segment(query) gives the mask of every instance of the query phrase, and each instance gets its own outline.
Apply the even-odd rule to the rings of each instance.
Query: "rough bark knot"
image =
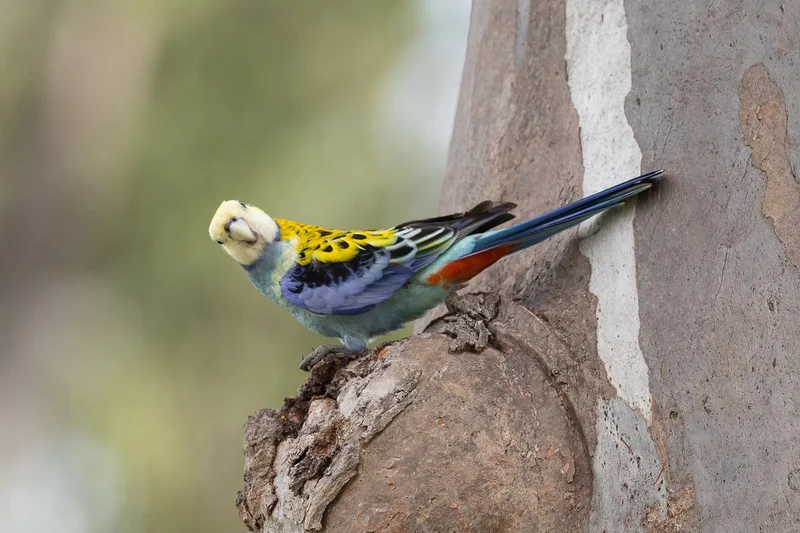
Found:
[[[500,299],[499,295],[488,293],[478,293],[463,295],[453,293],[445,301],[449,314],[443,317],[438,327],[439,331],[453,339],[449,346],[449,351],[455,353],[468,351],[478,353],[482,352],[489,344],[492,339],[492,333],[486,325],[497,317],[499,311]]]
[[[251,416],[245,426],[244,446],[245,460],[244,487],[237,496],[236,504],[241,518],[250,532],[303,532],[320,530],[326,509],[344,487],[357,474],[363,447],[411,403],[419,377],[419,372],[402,363],[402,357],[390,362],[374,354],[355,361],[345,355],[328,357],[313,367],[306,384],[301,388],[297,397],[286,399],[280,410],[264,409]],[[394,348],[402,353],[402,343]]]

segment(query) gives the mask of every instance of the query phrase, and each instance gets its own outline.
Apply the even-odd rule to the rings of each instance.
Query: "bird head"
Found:
[[[276,240],[279,235],[279,228],[276,222],[259,208],[238,201],[230,200],[222,203],[216,212],[209,227],[209,234],[212,240],[221,245],[226,252],[239,263],[246,266],[252,264],[261,257],[266,247]]]

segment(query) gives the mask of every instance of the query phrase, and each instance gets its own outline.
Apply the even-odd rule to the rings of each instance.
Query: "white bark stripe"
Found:
[[[631,57],[623,0],[566,0],[566,27],[568,80],[572,101],[579,115],[580,133],[584,167],[583,194],[588,195],[639,175],[641,167],[641,152],[624,112],[625,99],[631,88]],[[633,231],[633,210],[626,209],[612,213],[606,220],[603,229],[582,241],[581,249],[591,263],[590,291],[597,297],[597,348],[608,375],[620,398],[643,415],[649,426],[651,419],[651,400],[648,371],[638,340],[640,327]]]

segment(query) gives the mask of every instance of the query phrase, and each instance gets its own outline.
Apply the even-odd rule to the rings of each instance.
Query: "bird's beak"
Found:
[[[249,243],[253,243],[257,240],[256,236],[249,226],[246,221],[240,218],[236,218],[234,217],[225,224],[225,229],[234,240],[243,241]]]

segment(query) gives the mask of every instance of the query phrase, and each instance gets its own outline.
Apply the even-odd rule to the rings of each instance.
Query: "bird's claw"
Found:
[[[305,356],[300,365],[301,370],[309,372],[316,365],[328,357],[335,354],[344,355],[354,359],[360,355],[360,352],[351,352],[341,345],[321,345]]]

